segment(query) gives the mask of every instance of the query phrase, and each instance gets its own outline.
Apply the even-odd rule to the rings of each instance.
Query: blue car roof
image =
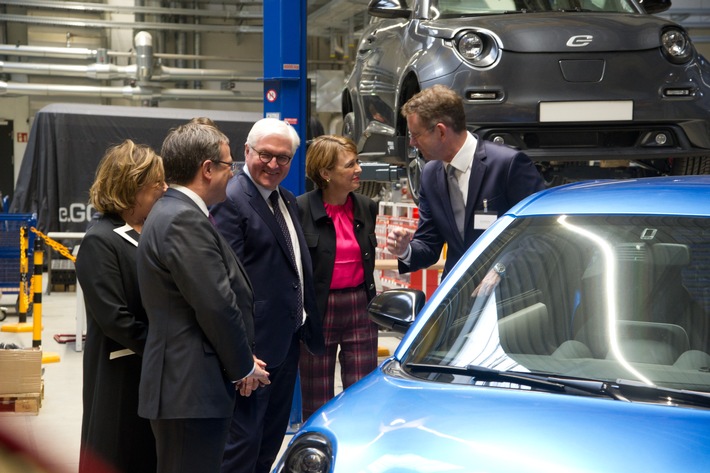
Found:
[[[710,216],[710,174],[689,176],[660,177],[636,179],[587,181],[555,187],[536,193],[512,208],[507,214],[516,217],[538,216],[542,215],[579,214],[591,215],[595,214],[612,215],[647,215]]]

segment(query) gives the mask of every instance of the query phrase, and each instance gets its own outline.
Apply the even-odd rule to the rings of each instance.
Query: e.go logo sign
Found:
[[[583,47],[592,43],[593,37],[592,35],[579,35],[571,37],[567,42],[565,46],[572,47]]]

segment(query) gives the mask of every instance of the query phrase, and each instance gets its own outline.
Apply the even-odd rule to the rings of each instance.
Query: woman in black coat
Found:
[[[369,198],[354,192],[360,185],[361,170],[354,143],[345,137],[324,135],[315,139],[308,148],[306,159],[306,174],[318,188],[297,198],[304,235],[312,258],[317,306],[322,319],[326,351],[325,355],[316,356],[303,349],[299,366],[302,389],[303,415],[305,419],[334,395],[335,366],[338,349],[344,390],[377,367],[377,328],[368,318],[367,305],[375,294],[374,269],[376,245],[375,226],[378,209],[377,204]]]
[[[142,225],[154,203],[166,190],[162,159],[148,147],[127,141],[108,149],[97,170],[95,181],[90,190],[90,203],[102,214],[88,230],[81,243],[76,262],[77,277],[83,291],[87,315],[86,341],[83,356],[83,410],[79,472],[86,473],[108,469],[119,472],[156,472],[155,442],[149,421],[138,416],[138,390],[141,368],[141,358],[148,328],[147,316],[142,306],[138,285],[135,254]]]

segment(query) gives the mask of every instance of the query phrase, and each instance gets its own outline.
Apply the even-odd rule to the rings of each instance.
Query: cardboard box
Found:
[[[5,395],[41,393],[41,370],[42,354],[41,350],[31,349],[0,349],[0,397]]]

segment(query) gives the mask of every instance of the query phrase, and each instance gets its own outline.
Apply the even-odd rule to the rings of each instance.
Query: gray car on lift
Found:
[[[535,162],[549,185],[588,178],[710,173],[710,66],[694,47],[686,31],[674,22],[652,15],[669,9],[669,0],[445,0],[372,0],[367,8],[372,18],[359,41],[355,63],[342,95],[343,134],[355,140],[362,160],[405,167],[411,190],[416,200],[423,157],[408,143],[406,122],[400,114],[401,106],[418,91],[436,84],[446,84],[464,97],[469,128],[481,138],[523,149]]]

